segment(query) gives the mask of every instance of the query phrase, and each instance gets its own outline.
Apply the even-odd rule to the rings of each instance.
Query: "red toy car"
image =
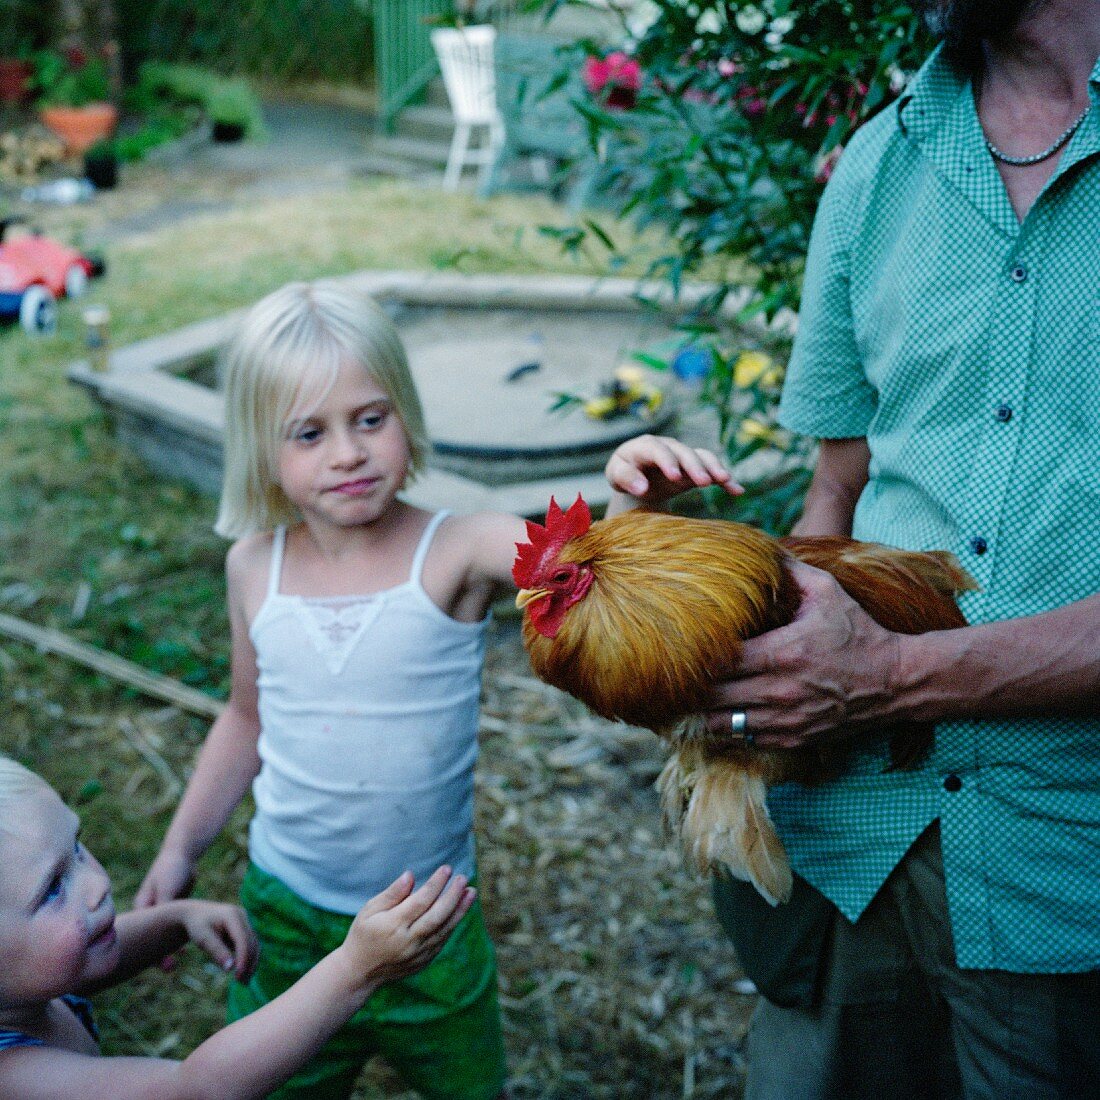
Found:
[[[101,260],[83,254],[35,231],[9,238],[9,229],[23,220],[18,218],[0,219],[0,319],[16,320],[29,332],[51,332],[56,324],[56,299],[60,297],[78,297],[86,289],[89,278],[103,274],[104,266]]]

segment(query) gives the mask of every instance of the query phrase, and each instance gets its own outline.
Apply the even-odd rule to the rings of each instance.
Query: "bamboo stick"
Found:
[[[77,640],[55,629],[35,625],[6,614],[0,614],[0,633],[34,646],[43,652],[61,655],[126,684],[145,694],[168,702],[192,713],[214,718],[221,714],[224,704],[215,698],[163,675],[151,672],[128,660]]]

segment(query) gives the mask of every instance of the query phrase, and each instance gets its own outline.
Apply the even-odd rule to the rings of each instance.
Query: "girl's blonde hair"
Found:
[[[230,539],[297,521],[298,515],[277,482],[278,455],[289,417],[306,385],[317,386],[316,401],[321,401],[334,383],[341,365],[350,362],[360,365],[387,393],[404,428],[410,449],[410,477],[423,468],[429,446],[421,407],[399,334],[382,309],[366,295],[333,281],[292,282],[262,299],[249,310],[225,354],[225,395],[224,470],[222,495],[215,531]]]
[[[9,757],[0,755],[0,822],[7,813],[10,806],[19,796],[44,789],[53,790],[46,780]]]

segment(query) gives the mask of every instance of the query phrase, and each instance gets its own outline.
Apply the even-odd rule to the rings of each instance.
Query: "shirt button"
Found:
[[[963,783],[961,779],[957,774],[952,773],[945,777],[943,784],[945,790],[950,793],[956,793],[962,789]]]
[[[976,555],[983,555],[988,550],[988,544],[986,539],[980,536],[976,536],[970,540],[970,550]]]
[[[1028,276],[1028,270],[1024,264],[1018,264],[1010,271],[1010,276],[1013,281],[1017,283],[1021,283],[1025,282]]]
[[[1001,404],[996,408],[995,413],[996,420],[1001,423],[1007,423],[1011,420],[1013,413],[1011,407],[1005,404]]]

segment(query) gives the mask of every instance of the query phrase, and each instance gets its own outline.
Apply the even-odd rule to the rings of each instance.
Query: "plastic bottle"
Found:
[[[95,194],[96,189],[90,180],[71,177],[64,177],[24,189],[21,193],[22,201],[48,203],[58,205],[70,205],[90,200]]]

